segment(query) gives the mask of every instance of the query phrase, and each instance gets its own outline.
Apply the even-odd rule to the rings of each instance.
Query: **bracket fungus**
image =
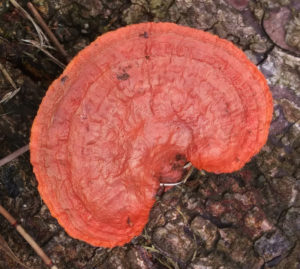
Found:
[[[63,73],[49,88],[41,104],[33,124],[30,144],[31,160],[38,183],[39,192],[52,214],[71,236],[96,246],[111,247],[124,244],[141,233],[148,220],[150,210],[155,201],[155,195],[161,182],[177,182],[184,173],[183,167],[188,160],[197,168],[216,173],[232,172],[241,168],[257,153],[266,142],[273,109],[272,98],[265,79],[256,67],[250,62],[242,51],[229,42],[206,32],[170,23],[144,23],[125,27],[103,35],[83,50],[72,60]]]

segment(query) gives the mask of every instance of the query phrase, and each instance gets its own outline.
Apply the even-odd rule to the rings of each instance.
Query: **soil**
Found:
[[[120,0],[113,1],[104,0],[33,0],[32,2],[71,57],[103,33],[126,25],[146,21],[167,21],[208,31],[229,40],[242,49],[264,74],[271,89],[274,101],[274,113],[268,141],[259,154],[241,170],[235,173],[217,175],[195,170],[186,184],[171,188],[159,197],[151,212],[150,219],[141,236],[135,238],[127,245],[113,249],[97,248],[69,237],[51,215],[39,195],[28,152],[0,168],[0,204],[7,209],[42,247],[58,268],[112,269],[141,268],[174,268],[178,269],[221,268],[300,268],[300,72],[300,5],[298,0]],[[50,83],[64,70],[41,50],[33,45],[42,42],[31,22],[7,0],[0,2],[0,62],[10,75],[20,91],[6,102],[1,102],[14,88],[0,72],[0,158],[29,143],[30,128],[39,105]],[[24,269],[5,249],[5,241],[19,260],[30,268],[47,268],[27,243],[4,218],[0,215],[0,268]],[[43,46],[62,63],[67,63],[57,50]],[[30,13],[24,0],[18,0],[19,4]]]

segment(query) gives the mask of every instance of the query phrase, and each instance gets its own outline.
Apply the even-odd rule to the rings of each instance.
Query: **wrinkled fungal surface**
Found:
[[[146,23],[129,26],[103,35],[76,56],[63,73],[50,87],[41,105],[33,125],[30,145],[31,159],[38,182],[41,195],[51,212],[70,235],[96,246],[111,247],[129,242],[133,237],[140,234],[146,223],[160,182],[178,182],[185,172],[183,165],[189,160],[196,168],[216,173],[231,172],[240,169],[265,144],[272,115],[272,99],[264,77],[239,49],[229,42],[205,32],[169,23]]]

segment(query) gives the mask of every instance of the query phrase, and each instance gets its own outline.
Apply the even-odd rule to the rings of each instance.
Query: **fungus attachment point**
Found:
[[[177,183],[188,170],[185,164],[190,161],[195,168],[217,173],[231,172],[241,168],[265,144],[272,115],[272,98],[264,77],[239,49],[227,41],[202,31],[169,23],[145,23],[126,27],[103,35],[76,56],[57,80],[53,82],[43,100],[33,124],[30,144],[31,160],[38,183],[39,192],[52,214],[71,236],[96,246],[111,247],[124,244],[141,233],[148,220],[150,210],[155,201],[155,195],[161,183]]]

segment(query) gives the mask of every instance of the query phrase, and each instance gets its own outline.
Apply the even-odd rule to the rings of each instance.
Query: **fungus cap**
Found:
[[[248,59],[242,51],[229,42],[202,31],[169,23],[143,23],[125,27],[103,35],[83,50],[73,59],[59,78],[52,83],[43,100],[33,124],[30,144],[31,160],[38,183],[39,192],[52,214],[71,236],[96,246],[111,247],[122,245],[141,233],[148,220],[149,212],[155,201],[155,195],[160,182],[177,182],[182,175],[184,162],[189,161],[197,168],[216,173],[232,172],[241,168],[259,151],[266,141],[272,114],[272,98],[264,77]]]

